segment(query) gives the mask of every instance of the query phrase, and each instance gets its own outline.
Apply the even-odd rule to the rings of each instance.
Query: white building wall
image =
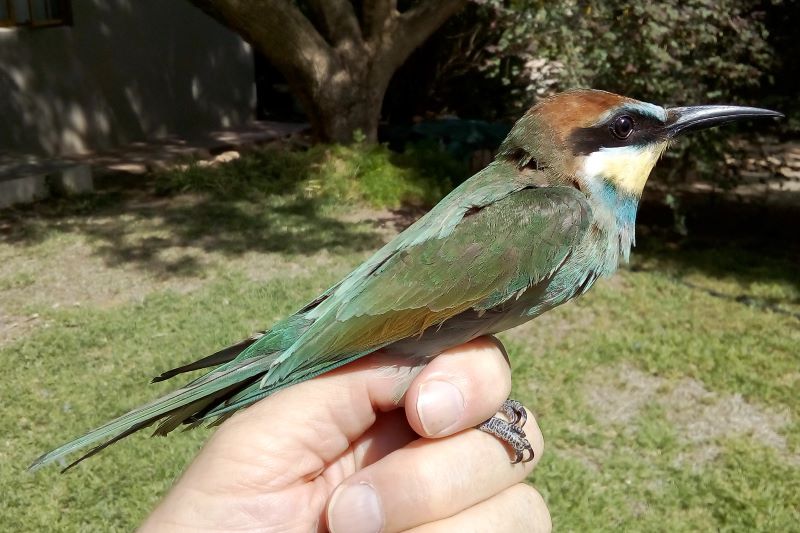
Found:
[[[36,28],[0,28],[0,152],[26,153],[50,156],[83,153],[146,138],[155,138],[173,134],[189,137],[209,130],[241,124],[253,118],[255,103],[253,61],[250,48],[240,37],[222,26],[184,0],[72,0],[73,27]]]

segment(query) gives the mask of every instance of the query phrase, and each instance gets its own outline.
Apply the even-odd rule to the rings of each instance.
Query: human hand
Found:
[[[386,357],[376,354],[309,381],[285,389],[240,412],[222,425],[139,531],[306,531],[343,533],[411,531],[417,532],[460,531],[537,532],[551,530],[549,513],[539,493],[522,482],[543,454],[542,434],[530,413],[524,429],[535,451],[534,461],[512,465],[506,444],[487,434],[470,429],[492,416],[510,392],[510,371],[498,340],[480,338],[439,355],[416,376],[399,402],[396,391],[413,376],[406,368],[387,369]]]

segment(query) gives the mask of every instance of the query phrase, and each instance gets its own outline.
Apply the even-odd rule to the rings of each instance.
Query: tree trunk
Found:
[[[315,105],[307,111],[316,136],[322,140],[344,144],[348,144],[360,137],[369,142],[377,142],[377,133],[382,103],[382,95],[377,95],[359,86],[354,86],[351,91],[346,89],[332,96],[325,102],[320,105]]]
[[[369,142],[377,142],[377,132],[383,100],[391,76],[376,74],[375,69],[367,72],[350,72],[343,82],[322,87],[319,93],[312,98],[304,105],[316,136],[322,140],[346,144],[353,142],[358,136]]]
[[[391,77],[408,56],[451,16],[464,6],[468,0],[421,0],[412,8],[401,13],[397,9],[396,0],[362,0],[358,15],[353,4],[347,0],[306,0],[309,13],[302,12],[292,0],[189,0],[195,5],[239,34],[264,56],[282,73],[307,114],[317,140],[344,143],[351,143],[359,130],[366,141],[377,142],[377,133],[383,99]]]

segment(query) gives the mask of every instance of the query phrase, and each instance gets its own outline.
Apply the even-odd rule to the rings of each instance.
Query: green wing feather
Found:
[[[368,353],[401,339],[418,335],[430,326],[439,324],[468,309],[484,310],[496,306],[551,275],[559,267],[588,229],[591,213],[583,194],[570,187],[524,188],[488,205],[468,210],[446,238],[435,238],[398,249],[343,294],[337,289],[323,304],[326,309],[301,338],[277,359],[262,385],[274,385],[286,380],[295,382],[307,374],[315,375],[330,365]]]

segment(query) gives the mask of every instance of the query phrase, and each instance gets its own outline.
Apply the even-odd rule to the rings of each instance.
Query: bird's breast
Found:
[[[550,278],[530,287],[513,303],[506,318],[497,323],[498,331],[511,328],[565,303],[571,299],[584,293],[590,289],[598,278],[612,275],[617,269],[621,258],[619,233],[593,226],[573,250],[561,266]]]

